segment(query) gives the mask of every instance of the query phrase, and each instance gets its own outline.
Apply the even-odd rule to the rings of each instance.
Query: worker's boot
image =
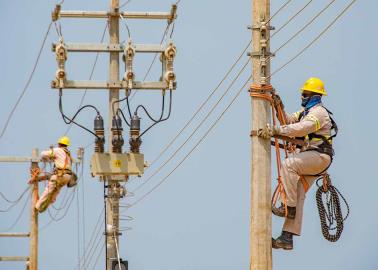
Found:
[[[285,207],[281,202],[281,206],[278,208],[277,208],[274,206],[272,206],[272,213],[277,216],[281,217],[285,217]],[[286,217],[290,219],[295,219],[296,211],[296,207],[293,207],[287,206],[287,215]]]
[[[272,248],[277,249],[292,250],[293,248],[293,234],[289,232],[283,231],[282,230],[282,234],[276,239],[272,238]]]

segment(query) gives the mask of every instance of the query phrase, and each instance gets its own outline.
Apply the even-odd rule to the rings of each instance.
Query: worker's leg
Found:
[[[42,195],[37,202],[35,206],[36,209],[40,212],[44,212],[47,208],[51,201],[52,195],[55,191],[57,189],[56,176],[57,175],[53,175],[50,179]]]
[[[325,154],[321,154],[315,151],[306,151],[291,155],[287,158],[285,160],[282,165],[281,172],[283,185],[287,196],[287,205],[291,207],[296,207],[297,205],[298,193],[297,195],[298,186],[298,182],[301,175],[315,175],[320,173],[327,168],[331,161],[330,157]]]
[[[55,192],[52,193],[51,202],[52,203],[54,203],[55,202],[57,197],[59,193],[61,188],[67,184],[70,180],[71,179],[71,175],[65,174],[61,177],[57,177],[57,187],[55,191]]]
[[[303,216],[303,211],[304,203],[306,195],[302,181],[298,181],[297,186],[297,197],[296,212],[295,219],[292,219],[286,218],[283,227],[282,231],[290,232],[291,233],[296,235],[300,235],[301,233],[302,224]],[[310,176],[304,177],[308,187],[309,189],[318,177]]]

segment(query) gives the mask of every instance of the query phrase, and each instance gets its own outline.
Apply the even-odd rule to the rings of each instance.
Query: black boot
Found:
[[[272,238],[272,248],[278,249],[291,250],[293,249],[293,234],[289,232],[283,231],[282,230],[282,234],[276,239]]]
[[[282,203],[281,206],[278,208],[272,206],[272,213],[277,216],[281,217],[285,217],[285,207]],[[293,207],[287,206],[288,213],[287,214],[287,218],[291,219],[295,219],[296,211],[296,207]]]

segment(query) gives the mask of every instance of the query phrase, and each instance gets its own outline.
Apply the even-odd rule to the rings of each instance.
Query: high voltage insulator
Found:
[[[63,87],[65,79],[66,79],[65,64],[65,63],[67,59],[67,50],[62,40],[60,40],[60,41],[55,47],[56,60],[58,64],[58,69],[56,72],[56,78],[58,85],[56,86],[60,87]]]
[[[139,153],[140,151],[140,146],[142,142],[142,141],[140,138],[140,118],[136,113],[132,116],[130,126],[130,137],[129,141],[130,147],[130,151],[134,153]]]
[[[176,47],[174,46],[172,40],[164,52],[163,56],[165,64],[165,69],[164,80],[167,81],[168,85],[168,87],[171,91],[174,87],[174,82],[176,78],[176,76],[173,70],[173,62],[176,55]]]
[[[123,129],[122,126],[122,122],[121,118],[117,115],[114,115],[112,121],[112,128],[111,130],[113,134],[112,147],[112,151],[115,153],[122,153],[122,147],[124,143],[124,138],[123,140],[122,133]]]
[[[95,140],[95,152],[102,153],[104,152],[104,145],[105,141],[104,130],[104,122],[102,116],[99,114],[97,114],[95,119],[94,122],[94,129],[95,133],[97,136]]]
[[[123,57],[123,61],[125,62],[125,72],[123,80],[125,80],[127,83],[127,89],[132,89],[133,87],[134,74],[133,69],[133,61],[135,54],[135,49],[133,48],[131,40],[129,40],[127,46],[125,46]]]

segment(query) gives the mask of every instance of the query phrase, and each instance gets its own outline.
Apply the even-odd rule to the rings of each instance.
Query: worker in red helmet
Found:
[[[283,161],[281,168],[281,175],[287,201],[287,215],[283,204],[278,208],[272,207],[272,213],[285,219],[281,235],[277,238],[272,240],[272,248],[289,250],[293,249],[293,235],[299,236],[301,232],[305,194],[317,178],[328,169],[331,164],[334,153],[332,146],[332,139],[337,135],[337,128],[336,124],[331,117],[331,113],[322,105],[322,97],[327,95],[323,82],[317,78],[311,78],[305,82],[301,89],[302,109],[294,114],[286,114],[287,125],[272,128],[267,126],[258,131],[258,136],[268,139],[275,135],[280,135],[291,137],[302,138],[306,145],[299,151],[291,155]],[[279,97],[275,99],[275,104],[280,103],[283,107],[282,102]],[[335,130],[336,134],[331,136],[332,130]]]
[[[41,159],[55,162],[54,163],[54,171],[52,175],[46,174],[35,177],[29,180],[29,184],[31,184],[35,181],[39,181],[48,180],[48,184],[44,191],[42,195],[36,203],[35,207],[38,212],[43,212],[47,209],[50,204],[55,202],[58,195],[62,187],[66,185],[69,187],[75,186],[77,182],[77,177],[75,173],[71,171],[72,165],[72,160],[70,152],[67,147],[70,145],[70,139],[66,136],[62,136],[58,141],[58,146],[45,151],[41,151]]]

